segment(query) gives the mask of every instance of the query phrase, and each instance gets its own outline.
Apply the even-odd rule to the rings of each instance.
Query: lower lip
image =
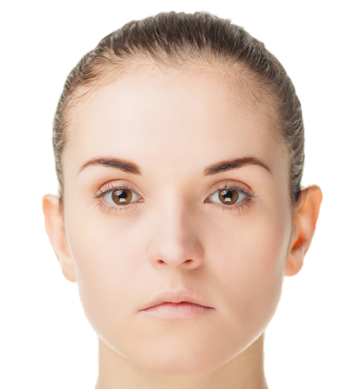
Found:
[[[140,313],[153,317],[167,319],[180,319],[195,318],[214,311],[214,308],[208,307],[203,306],[185,302],[181,303],[165,303],[140,311]]]

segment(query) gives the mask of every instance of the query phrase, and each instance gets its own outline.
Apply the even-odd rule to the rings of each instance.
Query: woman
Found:
[[[94,50],[84,56],[68,77],[56,111],[53,134],[54,151],[60,190],[59,196],[45,195],[43,201],[46,230],[65,277],[77,284],[84,311],[99,340],[99,370],[96,389],[131,388],[267,388],[263,360],[264,331],[275,313],[281,294],[284,276],[293,276],[300,271],[313,237],[322,199],[319,186],[301,187],[304,158],[304,132],[301,107],[291,81],[280,63],[263,45],[238,26],[205,12],[190,14],[170,12],[131,22],[104,38]]]

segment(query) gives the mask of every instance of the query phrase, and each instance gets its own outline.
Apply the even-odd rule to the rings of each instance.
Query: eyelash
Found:
[[[209,203],[220,208],[221,211],[227,213],[236,213],[238,214],[243,211],[246,207],[250,207],[252,201],[255,197],[255,192],[249,194],[244,187],[238,184],[227,184],[218,187],[212,194],[208,196],[208,198],[212,196],[217,192],[227,189],[228,190],[234,190],[243,194],[247,197],[236,205],[228,205],[220,204],[209,201]],[[127,189],[133,192],[139,194],[130,187],[132,186],[126,185],[115,186],[108,182],[105,189],[92,197],[97,201],[97,205],[103,212],[110,213],[118,213],[135,210],[137,207],[137,203],[133,203],[123,206],[117,206],[115,207],[107,205],[102,201],[100,199],[108,193],[112,192],[119,189]]]

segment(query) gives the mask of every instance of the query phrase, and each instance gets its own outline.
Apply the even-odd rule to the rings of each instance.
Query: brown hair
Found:
[[[233,24],[229,19],[223,19],[204,11],[191,14],[172,12],[156,14],[139,21],[131,21],[102,39],[95,49],[85,54],[68,76],[55,113],[53,128],[53,144],[57,177],[59,182],[60,205],[63,206],[63,191],[62,152],[68,141],[68,127],[73,128],[72,113],[74,107],[74,117],[83,111],[85,98],[93,87],[103,85],[133,69],[139,68],[150,63],[176,69],[198,69],[212,66],[230,71],[239,70],[240,83],[247,79],[247,92],[253,83],[260,93],[265,93],[265,98],[272,97],[271,104],[278,118],[279,137],[289,152],[289,178],[291,205],[293,209],[297,202],[300,191],[304,162],[304,130],[301,107],[293,85],[282,65],[265,47],[263,43],[254,38],[241,27]]]

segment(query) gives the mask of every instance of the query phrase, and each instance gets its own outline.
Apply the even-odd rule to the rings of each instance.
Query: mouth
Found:
[[[152,301],[139,311],[139,313],[157,318],[170,319],[181,319],[198,317],[216,310],[208,304],[203,299],[193,292],[187,289],[183,289],[178,291],[166,291],[157,295]]]
[[[187,319],[199,317],[205,315],[214,311],[214,308],[204,306],[188,302],[173,303],[169,302],[165,302],[140,311],[140,313],[150,317],[162,319]]]

